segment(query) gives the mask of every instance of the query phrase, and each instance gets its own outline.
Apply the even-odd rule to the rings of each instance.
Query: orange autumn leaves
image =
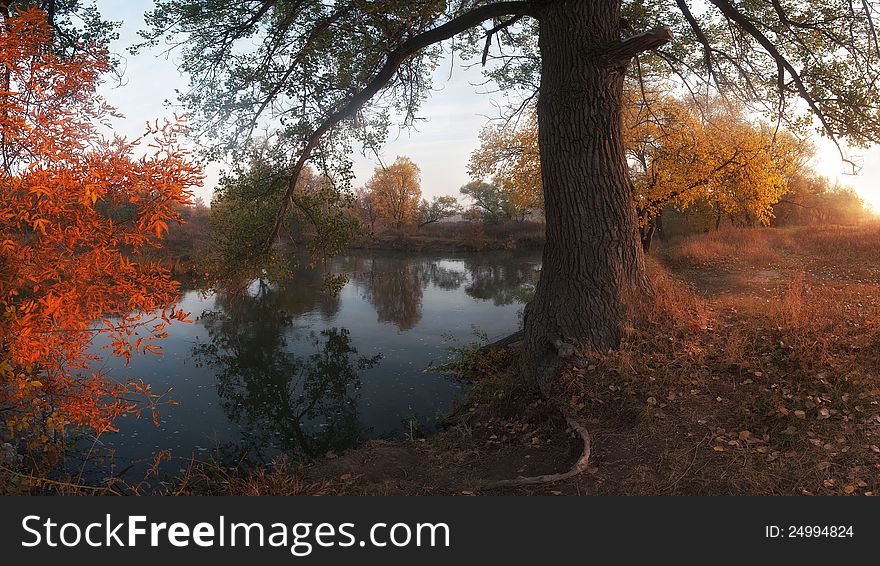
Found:
[[[202,173],[178,142],[182,122],[149,125],[144,137],[131,143],[118,137],[107,139],[100,134],[101,124],[114,114],[95,93],[101,76],[111,68],[107,53],[85,44],[68,57],[54,51],[52,33],[44,12],[32,8],[13,15],[0,22],[0,133],[2,140],[0,168],[0,414],[18,438],[37,429],[43,438],[70,425],[99,431],[107,429],[118,414],[138,409],[130,397],[131,391],[149,392],[144,384],[118,384],[91,368],[97,357],[87,354],[92,338],[99,333],[110,334],[113,354],[128,358],[136,347],[140,352],[157,351],[155,340],[164,336],[169,322],[186,318],[174,305],[180,288],[163,266],[149,256],[159,247],[169,223],[179,221],[179,206],[189,201],[192,188],[201,182]]]

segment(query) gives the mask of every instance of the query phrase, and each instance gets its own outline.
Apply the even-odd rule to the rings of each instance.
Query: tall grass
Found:
[[[880,262],[880,221],[856,226],[825,226],[805,227],[783,232],[783,243],[787,249],[816,257],[826,261],[837,263],[850,263],[867,264]]]
[[[733,263],[745,262],[753,264],[771,264],[778,260],[778,254],[768,246],[768,240],[771,236],[771,230],[750,228],[734,228],[728,227],[705,234],[686,237],[670,246],[666,253],[668,260],[675,266],[715,266]]]

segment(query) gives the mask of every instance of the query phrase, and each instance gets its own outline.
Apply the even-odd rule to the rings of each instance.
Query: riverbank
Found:
[[[364,238],[353,243],[349,248],[356,249],[381,249],[411,251],[466,252],[509,249],[540,249],[544,242],[544,225],[540,223],[511,221],[498,224],[485,224],[461,221],[463,222],[439,222],[417,228],[397,229],[385,229],[368,238]]]
[[[591,433],[593,449],[588,472],[562,482],[517,488],[488,488],[494,480],[557,472],[568,468],[580,455],[580,442],[555,410],[516,380],[515,352],[503,351],[473,359],[472,376],[478,376],[471,398],[453,416],[447,429],[433,438],[370,442],[359,448],[307,466],[293,467],[287,463],[253,473],[204,469],[190,473],[183,488],[187,493],[274,494],[423,494],[784,495],[874,495],[880,487],[880,358],[877,346],[880,340],[880,228],[869,227],[778,230],[732,230],[686,239],[662,251],[650,267],[659,302],[632,331],[619,352],[587,356],[581,364],[567,368],[558,397]]]

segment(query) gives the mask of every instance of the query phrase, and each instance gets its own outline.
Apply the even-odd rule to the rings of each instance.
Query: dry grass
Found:
[[[668,262],[676,266],[703,267],[747,263],[755,265],[771,264],[779,260],[775,251],[767,246],[769,230],[741,228],[724,228],[702,235],[685,237],[672,245],[667,251]]]
[[[286,457],[282,456],[273,461],[269,468],[244,470],[226,468],[213,462],[202,462],[195,465],[185,478],[181,478],[174,488],[174,493],[180,495],[193,495],[208,494],[232,496],[288,496],[311,495],[329,495],[335,492],[331,480],[310,481],[304,478],[302,466],[292,462]]]
[[[620,351],[591,357],[588,366],[571,368],[566,377],[566,395],[585,421],[593,423],[596,472],[591,492],[609,494],[825,494],[876,494],[880,488],[880,289],[877,282],[841,277],[843,264],[871,265],[877,248],[875,227],[821,230],[812,235],[761,229],[754,237],[736,230],[684,240],[684,251],[669,250],[673,271],[686,264],[686,283],[653,264],[657,304],[654,315],[634,326]],[[701,289],[704,281],[725,276],[742,283],[719,295],[714,285]],[[822,250],[836,250],[845,242],[860,242],[847,251],[822,254]],[[767,258],[774,258],[774,278],[765,277]],[[706,250],[716,250],[726,259],[706,261]]]
[[[808,265],[846,271],[851,275],[876,275],[880,262],[880,223],[870,223],[857,226],[820,226],[782,231],[778,235],[780,247],[784,252],[801,258]]]

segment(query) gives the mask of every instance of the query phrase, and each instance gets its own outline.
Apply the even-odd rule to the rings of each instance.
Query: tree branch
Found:
[[[516,15],[510,19],[500,23],[487,32],[483,53],[481,61],[483,66],[485,66],[491,45],[493,35],[494,35],[500,31],[505,29],[510,26],[523,17],[522,15]]]
[[[846,157],[837,135],[827,117],[821,110],[802,79],[799,73],[788,59],[781,53],[770,39],[761,32],[753,22],[726,0],[708,0],[718,8],[727,19],[738,25],[761,46],[776,63],[780,76],[779,80],[780,96],[784,96],[784,75],[783,71],[789,75],[799,95],[807,104],[810,109],[817,118],[826,134],[836,146],[842,160],[852,166],[855,171],[856,163]]]
[[[714,72],[712,61],[712,47],[703,30],[694,16],[685,0],[676,0],[678,6],[698,40],[702,47],[704,55],[704,60],[710,80],[714,79],[716,86],[720,86],[717,77]]]
[[[301,171],[322,138],[339,123],[356,112],[391,81],[399,68],[412,56],[424,48],[455,36],[489,19],[505,16],[522,16],[531,15],[531,3],[525,0],[500,2],[481,6],[452,19],[444,24],[410,38],[388,55],[384,64],[363,89],[356,93],[338,110],[330,114],[306,140],[302,153],[294,166],[288,181],[288,187],[276,217],[272,231],[264,244],[267,250],[271,247],[280,230],[285,215],[291,203]]]
[[[345,6],[322,21],[308,34],[303,48],[294,61],[290,63],[287,69],[283,75],[263,100],[256,112],[250,121],[249,128],[246,137],[250,137],[256,127],[261,115],[286,85],[288,80],[296,69],[299,62],[304,59],[306,53],[320,36],[330,29],[332,25],[349,11],[350,6]]]
[[[616,63],[620,62],[625,63],[642,52],[658,48],[672,41],[674,38],[672,31],[668,26],[662,26],[625,38],[606,47],[603,54],[608,60]]]

